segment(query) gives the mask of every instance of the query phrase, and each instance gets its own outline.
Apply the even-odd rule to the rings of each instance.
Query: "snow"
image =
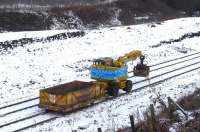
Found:
[[[115,58],[133,50],[140,50],[149,56],[147,58],[148,65],[150,65],[177,57],[196,52],[200,50],[199,42],[200,38],[196,37],[188,39],[184,39],[183,41],[170,44],[164,44],[159,47],[153,48],[150,46],[158,44],[162,41],[168,41],[171,39],[176,39],[187,33],[195,33],[199,31],[200,27],[200,18],[196,17],[184,18],[166,21],[159,24],[153,23],[156,27],[151,27],[152,23],[138,25],[113,27],[90,30],[85,30],[86,34],[85,36],[77,38],[71,38],[64,40],[59,40],[43,43],[33,43],[22,47],[18,47],[11,50],[6,54],[0,54],[0,106],[13,103],[13,101],[19,101],[38,96],[38,90],[47,87],[76,80],[91,81],[88,70],[92,60],[99,57],[111,57]],[[30,131],[70,131],[74,130],[81,131],[96,131],[98,127],[101,127],[103,131],[111,131],[129,126],[130,126],[129,117],[130,114],[134,114],[134,117],[144,112],[155,97],[155,92],[159,92],[164,99],[168,96],[175,99],[194,91],[196,87],[199,87],[200,78],[199,76],[200,70],[196,70],[161,83],[116,99],[73,113],[44,124],[35,128],[31,128]],[[64,32],[71,32],[71,30],[53,30],[51,31],[25,32],[5,33],[0,33],[0,40],[2,41],[18,39],[26,37],[28,38],[45,37]],[[187,62],[170,67],[171,68],[162,69],[150,73],[150,77],[165,72],[197,62],[198,62],[198,58]],[[176,73],[185,71],[200,66],[200,63],[186,68],[181,71],[177,71]],[[186,48],[188,53],[184,54],[173,47]],[[174,74],[175,73],[171,73],[150,81],[151,83],[162,78],[165,78]],[[144,79],[142,78],[133,78],[132,81],[134,82]],[[136,88],[149,83],[137,84],[138,85],[132,87]],[[128,63],[131,68],[132,63]]]

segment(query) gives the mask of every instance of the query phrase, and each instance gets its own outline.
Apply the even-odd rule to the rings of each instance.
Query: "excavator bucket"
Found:
[[[142,64],[137,64],[134,68],[133,73],[134,71],[134,76],[145,77],[149,76],[149,68],[150,70],[149,66]]]
[[[146,64],[143,64],[145,57],[146,56],[141,56],[140,59],[140,63],[135,66],[133,70],[134,76],[145,77],[149,76],[149,72],[150,70],[149,66],[145,65]]]

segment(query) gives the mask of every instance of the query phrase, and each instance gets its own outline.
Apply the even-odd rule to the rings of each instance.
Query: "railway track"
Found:
[[[153,70],[151,70],[151,72],[154,71],[164,68],[180,63],[186,62],[188,58],[191,59],[191,58],[193,59],[200,56],[200,52],[196,52],[196,53],[191,54],[180,57],[173,59],[168,60],[158,63],[151,65],[150,64],[150,69],[151,69],[154,67],[160,66],[160,67],[156,69],[155,67]],[[31,102],[31,101],[39,99],[39,97],[35,97],[30,99],[25,100],[15,103],[4,106],[2,106],[1,105],[0,110],[3,109],[14,106],[29,102]],[[162,66],[160,65],[171,63],[172,61],[172,64],[166,66]],[[181,61],[174,63],[173,62],[178,60],[181,60]],[[129,73],[131,73],[134,71],[129,71]],[[182,60],[183,58],[185,60]]]
[[[152,73],[153,70],[154,71],[164,68],[174,65],[185,62],[189,60],[195,59],[199,57],[200,57],[200,52],[196,52],[196,53],[191,54],[180,57],[173,59],[172,59],[165,61],[154,64],[149,66]],[[153,67],[156,67],[159,66],[158,68],[155,68],[152,70]],[[129,73],[131,73],[134,71],[129,71]],[[176,62],[173,61],[178,61]],[[165,65],[166,64],[168,65]],[[162,66],[163,65],[165,66]]]
[[[158,84],[160,84],[160,83],[172,78],[179,76],[192,71],[200,69],[200,66],[197,67],[192,69],[190,69],[188,70],[178,74],[168,77],[164,79],[159,80],[150,84],[140,87],[138,87],[138,88],[131,91],[131,93],[132,93],[145,88],[151,86]],[[38,122],[34,124],[21,128],[15,131],[21,131],[29,128],[34,127],[38,125],[40,125],[46,122],[54,120],[60,117],[57,116],[55,117],[53,117],[40,122]],[[121,94],[117,97],[110,97],[104,100],[98,102],[92,105],[92,106],[97,105],[104,102],[115,99],[116,98],[121,97],[127,94],[128,93],[124,93],[122,94]],[[129,92],[128,94],[130,94]],[[87,107],[89,107],[88,105]]]
[[[148,78],[148,79],[141,80],[133,83],[135,88],[131,91],[131,93],[145,88],[162,82],[167,80],[184,74],[195,70],[200,69],[200,61],[197,60],[200,58],[200,52],[180,57],[175,59],[169,60],[159,63],[152,65],[151,66],[152,70],[150,71],[153,72],[158,71],[165,68],[170,67],[170,70],[161,74],[157,74]],[[24,130],[55,119],[61,116],[52,115],[43,111],[39,110],[39,111],[33,114],[24,117],[9,121],[7,121],[4,123],[0,124],[0,129],[4,129],[8,131],[7,127],[15,129],[10,131],[19,131]],[[9,115],[17,113],[21,111],[29,109],[33,109],[33,108],[38,106],[37,102],[36,104],[28,106],[18,109],[1,114],[2,118],[9,116]],[[0,111],[3,110],[8,109],[12,109],[12,107],[16,107],[22,104],[31,102],[32,101],[38,100],[38,97],[35,98],[16,103],[1,107],[0,106]],[[27,125],[27,122],[32,122],[28,125],[24,127],[17,128],[11,127],[14,125],[19,124],[17,123],[23,124],[24,120],[25,121]],[[109,97],[104,100],[100,101],[99,102],[94,104],[95,105],[115,98],[117,97]],[[171,67],[175,66],[180,64],[182,65],[172,69]],[[188,61],[192,61],[188,64],[186,66],[184,62],[188,62]],[[118,97],[123,96],[127,93],[123,93],[118,96]],[[164,78],[160,79],[157,78],[164,76],[166,76]],[[151,84],[148,84],[148,80],[151,80]],[[38,118],[42,118],[42,120],[38,120],[38,119]],[[179,73],[174,74],[175,71]],[[33,120],[37,120],[38,121],[33,122]]]
[[[156,78],[166,74],[171,73],[175,71],[181,70],[185,68],[187,68],[194,65],[199,64],[200,64],[200,61],[187,65],[174,69],[170,71],[165,72],[161,74],[153,76],[147,79],[141,80],[134,83],[132,84],[137,84],[142,82],[147,81],[147,80]]]

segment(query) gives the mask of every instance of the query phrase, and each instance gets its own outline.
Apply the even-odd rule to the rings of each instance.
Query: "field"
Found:
[[[116,58],[124,54],[133,50],[142,50],[147,56],[148,65],[151,65],[168,60],[198,52],[200,52],[200,29],[200,18],[196,17],[189,17],[160,22],[150,23],[137,25],[112,27],[89,30],[61,30],[29,32],[9,32],[0,34],[1,47],[0,62],[0,106],[3,106],[31,98],[38,97],[39,89],[61,84],[75,80],[91,81],[88,69],[92,63],[92,60],[101,57],[109,57]],[[161,98],[166,101],[168,96],[176,100],[194,91],[200,87],[200,68],[187,73],[162,82],[115,99],[78,111],[63,116],[61,115],[56,119],[33,128],[27,129],[27,131],[70,131],[74,130],[81,131],[96,131],[99,126],[104,131],[112,131],[130,126],[129,117],[130,114],[139,115],[143,118],[143,113],[151,103],[155,104],[156,108],[160,106],[155,101],[156,97],[155,93],[159,93]],[[200,58],[195,58],[168,68],[164,68],[150,73],[150,78],[159,74],[168,72],[179,67],[191,65],[180,71],[178,69],[171,73],[152,79],[148,82],[133,85],[133,90],[156,81],[200,66],[198,62]],[[29,112],[20,111],[15,115],[3,116],[6,111],[0,110],[1,119],[0,124],[14,120],[23,116],[41,111],[38,107],[34,107]],[[9,130],[17,129],[20,127],[28,125],[28,121],[19,125],[10,125]],[[26,43],[21,45],[22,41],[18,41],[23,38],[30,38],[33,40],[41,40]],[[59,37],[56,39],[46,39],[64,33],[71,37]],[[145,78],[134,77],[130,79],[135,83]],[[128,63],[130,72],[137,61]],[[82,34],[70,36],[73,32],[82,32]],[[5,127],[1,127],[0,130],[4,131],[9,129]],[[9,47],[11,41],[15,46]],[[37,118],[31,121],[37,123]],[[48,117],[54,116],[53,114],[49,114]],[[8,46],[7,48],[3,48],[3,46]],[[156,66],[152,68],[157,69]]]

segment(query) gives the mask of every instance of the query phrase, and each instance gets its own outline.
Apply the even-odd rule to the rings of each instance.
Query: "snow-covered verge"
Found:
[[[41,88],[68,82],[75,80],[91,81],[87,68],[91,65],[91,60],[100,57],[111,57],[116,58],[121,55],[135,49],[143,51],[148,56],[147,60],[149,65],[175,57],[184,54],[176,48],[186,48],[188,54],[192,52],[200,50],[199,37],[187,38],[179,42],[163,45],[152,49],[152,45],[158,44],[162,41],[166,41],[179,38],[185,34],[190,33],[195,33],[200,31],[200,18],[183,18],[181,19],[172,20],[159,23],[153,23],[139,25],[120,27],[116,27],[92,30],[85,30],[86,34],[85,36],[77,38],[72,38],[65,40],[58,40],[50,42],[46,44],[42,43],[34,43],[22,47],[18,47],[5,54],[0,55],[0,102],[1,106],[23,99],[38,96],[38,92]],[[115,129],[129,126],[129,114],[143,113],[151,102],[155,95],[153,91],[158,90],[164,98],[170,96],[175,99],[195,90],[200,81],[199,70],[192,72],[170,80],[150,88],[127,95],[127,96],[118,98],[112,101],[106,102],[90,108],[74,113],[68,115],[51,122],[45,124],[31,129],[33,131],[68,131],[72,130],[85,131],[96,131],[97,127],[100,127],[104,130],[112,131]],[[25,33],[0,33],[0,39],[3,35],[4,41],[24,37]],[[44,32],[30,32],[25,34],[35,37],[44,37],[59,32],[68,32],[67,29],[66,31]]]
[[[158,93],[157,99],[155,101],[160,102],[155,104],[161,104],[159,107],[159,111],[155,116],[152,116],[152,109],[149,108],[144,114],[145,119],[140,121],[136,124],[135,125],[135,131],[139,132],[148,132],[152,131],[167,132],[196,132],[200,130],[200,125],[199,127],[200,121],[200,108],[200,90],[198,87],[194,92],[186,95],[179,98],[177,102],[174,102],[170,97],[167,102],[163,102],[162,98],[160,98]],[[128,128],[121,129],[117,132],[131,132],[131,127],[126,127]],[[151,118],[155,118],[155,122],[153,119]],[[192,86],[195,87],[195,86],[196,85]],[[169,104],[170,101],[170,106]],[[158,106],[157,109],[158,110]]]

